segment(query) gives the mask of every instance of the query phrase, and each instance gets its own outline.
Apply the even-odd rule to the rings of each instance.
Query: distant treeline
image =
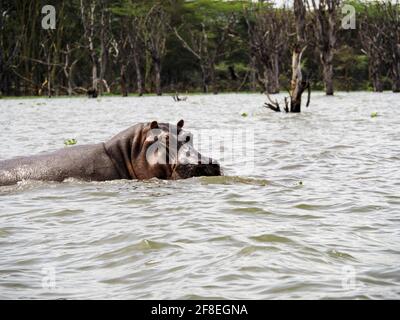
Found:
[[[267,1],[163,0],[71,0],[67,1],[31,0],[1,0],[0,8],[0,95],[71,95],[91,92],[120,94],[125,96],[132,93],[193,92],[253,91],[275,93],[289,89],[292,70],[292,49],[296,42],[295,14],[292,7],[279,7]],[[312,88],[324,90],[330,95],[335,90],[386,90],[400,91],[400,35],[399,4],[385,1],[372,2],[358,1],[322,0],[318,2],[304,0],[307,9],[305,24],[307,46],[303,54],[303,73],[312,84]],[[47,13],[41,10],[46,5],[54,5],[56,14],[56,29],[44,29],[41,22]],[[351,7],[342,8],[347,3],[355,8],[355,28],[352,28]]]

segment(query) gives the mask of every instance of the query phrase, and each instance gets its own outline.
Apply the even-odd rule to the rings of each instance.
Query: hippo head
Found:
[[[146,148],[146,156],[147,162],[153,166],[153,170],[158,171],[160,170],[166,172],[167,179],[185,179],[193,177],[206,176],[221,176],[221,170],[220,165],[214,160],[208,157],[203,156],[194,148],[193,139],[193,135],[189,132],[183,130],[184,122],[182,119],[177,125],[173,125],[162,123],[152,122],[150,125],[151,130],[147,133],[147,139],[151,144]]]
[[[155,178],[170,180],[184,179],[201,176],[221,176],[221,170],[220,165],[214,160],[210,158],[202,156],[194,147],[193,142],[193,135],[183,129],[184,121],[180,120],[177,125],[173,125],[166,123],[159,123],[155,121],[148,123],[139,124],[121,133],[105,144],[106,150],[113,160],[122,178],[144,180]]]

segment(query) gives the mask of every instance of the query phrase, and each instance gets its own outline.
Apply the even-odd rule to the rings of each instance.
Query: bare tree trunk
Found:
[[[155,87],[156,87],[156,94],[160,96],[162,95],[161,79],[162,61],[166,54],[166,43],[168,35],[167,27],[171,18],[169,13],[164,9],[160,3],[156,3],[149,11],[143,24],[141,24],[141,35],[143,43],[150,57],[153,66]]]
[[[323,76],[325,88],[326,95],[332,95],[334,94],[333,73],[333,51],[328,51],[321,54],[321,60],[323,67]]]
[[[383,86],[381,81],[379,77],[379,76],[376,75],[372,77],[373,88],[374,92],[383,92]]]
[[[251,56],[251,91],[255,92],[257,90],[257,86],[256,69],[256,58],[255,56]]]
[[[157,60],[155,60],[154,63],[155,81],[156,93],[159,97],[160,96],[162,95],[161,82],[161,61]]]
[[[209,92],[208,85],[208,73],[204,64],[200,63],[201,70],[202,74],[202,79],[203,93],[207,93]]]
[[[396,93],[400,92],[400,61],[396,62],[398,63],[393,64],[392,69],[392,91]]]
[[[333,60],[337,39],[337,12],[342,0],[321,0],[318,2],[312,0],[312,8],[309,8],[313,19],[313,25],[314,34],[317,44],[317,48],[320,54],[320,59],[323,69],[323,77],[325,89],[327,95],[334,95],[333,72]],[[307,5],[309,5],[307,1]]]
[[[109,37],[107,29],[107,23],[108,19],[103,7],[101,11],[100,22],[100,44],[99,65],[100,69],[99,76],[100,83],[99,90],[100,94],[103,94],[105,88],[108,93],[109,89],[105,77],[107,67],[108,55]]]
[[[214,65],[212,65],[209,67],[210,77],[210,85],[213,91],[213,94],[218,94],[218,89],[216,81],[216,74]]]
[[[67,79],[68,87],[67,92],[69,96],[72,96],[73,92],[73,79],[72,81],[73,71],[74,66],[73,64],[70,68],[69,75],[68,73]]]
[[[66,50],[64,51],[65,57],[65,61],[63,69],[65,77],[66,77],[67,81],[67,92],[70,97],[73,93],[73,86],[74,88],[73,79],[73,73],[75,65],[78,61],[77,59],[75,60],[70,64],[70,59],[71,51],[69,44],[66,45]]]
[[[143,81],[142,71],[140,67],[140,65],[139,56],[137,52],[135,52],[133,58],[135,67],[137,84],[137,89],[139,96],[143,96],[144,92]]]
[[[370,72],[370,76],[374,92],[383,92],[383,85],[381,79],[380,68],[377,64],[377,63],[372,62],[371,64],[370,62],[370,69],[369,67]]]
[[[267,80],[268,82],[268,87],[267,89],[269,93],[274,94],[275,94],[279,93],[280,89],[279,74],[279,57],[277,53],[273,53],[272,55],[271,53],[271,67],[269,71]]]
[[[307,89],[309,85],[308,82],[303,80],[301,68],[301,60],[303,52],[305,47],[303,49],[297,48],[293,51],[292,62],[292,69],[291,92],[291,97],[290,112],[295,113],[300,113],[301,111],[302,96],[303,92]]]
[[[84,32],[85,38],[88,43],[88,47],[91,61],[92,65],[92,76],[91,74],[92,82],[92,89],[97,95],[98,89],[98,79],[97,62],[98,62],[96,50],[94,45],[95,29],[95,21],[96,1],[91,1],[88,5],[86,8],[83,0],[82,0],[80,2],[81,15],[82,23],[84,28]]]
[[[360,21],[359,34],[363,51],[368,56],[369,72],[369,77],[375,92],[383,92],[383,85],[381,79],[383,73],[383,69],[385,64],[386,36],[387,30],[385,33],[384,27],[385,23],[380,19],[381,15],[380,11],[382,6],[377,2],[372,5],[375,13],[378,12],[377,15],[371,13],[366,5],[364,5],[363,10],[360,15]]]
[[[269,69],[264,69],[263,76],[263,78],[259,80],[263,81],[262,82],[264,87],[265,92],[271,93],[269,87],[269,83],[268,78],[269,80],[270,74]]]
[[[50,57],[50,53],[48,54],[47,67],[47,90],[48,96],[50,99],[52,95],[51,90],[51,68]]]
[[[120,78],[121,92],[123,97],[127,97],[128,96],[128,92],[126,82],[126,69],[127,69],[126,65],[122,65],[121,67],[120,74]]]
[[[292,70],[291,91],[290,112],[296,113],[300,113],[301,109],[302,95],[305,89],[309,87],[309,83],[303,80],[302,72],[301,67],[301,61],[302,55],[306,47],[305,31],[306,29],[306,10],[304,4],[302,0],[294,0],[294,9],[296,24],[297,42],[293,49],[292,60]]]
[[[98,91],[98,83],[97,70],[97,66],[95,61],[93,61],[95,58],[92,56],[92,87],[94,90]]]

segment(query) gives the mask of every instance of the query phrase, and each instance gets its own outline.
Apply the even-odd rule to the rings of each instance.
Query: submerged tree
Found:
[[[369,62],[369,74],[372,84],[374,92],[382,92],[383,88],[382,77],[384,72],[385,62],[385,26],[384,16],[377,13],[380,11],[380,6],[377,2],[369,6],[363,6],[363,10],[360,15],[359,21],[359,34],[363,51],[367,55]]]
[[[110,90],[105,77],[110,46],[112,40],[110,36],[109,28],[109,13],[106,7],[106,4],[104,0],[98,1],[92,0],[88,1],[80,0],[81,19],[84,31],[84,38],[86,42],[84,46],[89,52],[91,63],[91,71],[92,88],[95,92],[100,91],[100,94],[105,88],[108,93]]]
[[[311,7],[309,4],[309,0],[307,2],[312,20],[311,26],[313,31],[316,47],[319,53],[320,61],[322,65],[325,90],[327,95],[334,95],[333,72],[333,61],[337,43],[338,21],[337,13],[342,0],[319,0],[317,3],[316,0],[311,0]]]
[[[294,0],[293,8],[294,10],[294,17],[296,32],[296,38],[292,46],[292,76],[290,90],[290,101],[286,97],[284,110],[287,112],[296,113],[301,113],[302,96],[305,90],[308,90],[308,96],[307,107],[309,106],[311,90],[309,80],[303,77],[301,62],[303,54],[307,47],[306,30],[306,9],[303,0]],[[269,102],[265,104],[265,106],[277,112],[282,112],[278,101],[274,101],[267,95]]]

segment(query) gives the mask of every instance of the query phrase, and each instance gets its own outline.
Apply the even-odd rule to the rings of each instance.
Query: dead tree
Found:
[[[185,97],[180,97],[178,92],[177,91],[173,97],[173,100],[176,102],[187,101],[188,97],[184,96]]]
[[[118,17],[119,27],[112,29],[116,31],[113,35],[113,44],[115,55],[114,55],[120,67],[120,80],[121,92],[123,96],[128,96],[128,72],[129,66],[133,66],[136,76],[137,92],[140,97],[145,93],[142,66],[142,54],[145,50],[143,32],[145,27],[144,22],[145,16],[142,14],[138,14],[134,8],[128,5],[128,11],[123,7],[123,11],[116,11],[121,13],[117,13]],[[130,14],[126,14],[126,12],[131,12]]]
[[[398,1],[394,3],[388,2],[378,2],[374,5],[378,6],[378,11],[384,18],[383,22],[383,26],[381,34],[384,38],[385,42],[385,51],[387,63],[390,68],[389,72],[392,79],[392,88],[393,92],[400,92],[400,5]]]
[[[139,34],[139,29],[140,23],[138,17],[131,17],[131,23],[127,25],[131,28],[131,32],[128,32],[128,39],[131,53],[134,64],[135,70],[136,75],[137,89],[139,96],[141,96],[145,93],[143,77],[141,65],[141,57],[140,52],[144,50],[144,45]]]
[[[109,15],[106,9],[104,0],[99,1],[91,0],[80,0],[81,19],[84,31],[84,38],[87,42],[86,47],[89,52],[92,68],[92,73],[91,77],[92,83],[92,88],[98,92],[102,93],[104,89],[108,92],[110,91],[105,77],[109,51],[110,44],[112,40],[110,36],[109,27]]]
[[[156,94],[160,96],[162,95],[161,81],[162,61],[166,53],[166,42],[168,34],[168,28],[170,17],[169,15],[159,3],[151,7],[141,26],[141,33],[144,45],[152,60],[155,78]]]
[[[250,52],[252,57],[254,57],[253,63],[257,70],[258,81],[263,84],[265,91],[272,94],[279,93],[280,89],[279,77],[280,73],[279,67],[282,54],[287,50],[288,17],[286,8],[280,9],[262,6],[245,10],[244,15],[246,21],[249,39]]]
[[[296,38],[292,47],[292,75],[290,91],[290,97],[284,100],[285,105],[283,110],[286,112],[297,113],[301,113],[302,95],[306,89],[308,91],[308,99],[306,105],[308,107],[310,103],[311,91],[309,80],[303,77],[301,64],[302,56],[307,47],[306,32],[306,9],[303,0],[294,0],[293,10],[294,8],[294,17],[296,32]],[[269,101],[264,106],[276,112],[281,112],[281,108],[278,101],[274,101],[267,95]]]
[[[385,58],[384,52],[385,50],[385,34],[384,27],[385,23],[384,18],[381,14],[374,14],[368,10],[372,8],[378,8],[379,4],[375,3],[370,6],[364,6],[363,10],[360,15],[359,21],[359,34],[363,51],[367,55],[369,63],[369,74],[372,84],[374,92],[382,92],[383,88],[382,77],[384,72]]]
[[[10,18],[9,16],[10,12],[10,8],[6,9],[2,6],[2,11],[0,14],[0,97],[4,93],[9,91],[10,83],[10,76],[13,72],[13,68],[17,63],[17,59],[22,46],[23,41],[22,37],[15,28],[11,29],[7,28],[7,23]]]
[[[108,12],[102,2],[102,6],[100,16],[100,36],[99,34],[100,42],[100,46],[99,63],[100,69],[99,74],[100,84],[99,89],[102,94],[104,89],[109,93],[110,89],[107,82],[105,77],[108,64],[109,57],[112,46],[111,44],[113,40],[110,33],[109,29],[110,23],[110,16]]]
[[[226,42],[234,24],[235,20],[234,16],[230,15],[223,26],[208,26],[203,21],[199,26],[195,26],[186,24],[186,31],[187,35],[185,38],[178,29],[174,28],[175,35],[181,42],[185,49],[187,49],[197,60],[201,69],[203,92],[208,94],[210,86],[214,94],[218,94],[218,89],[216,83],[216,72],[215,68],[219,58],[220,58],[223,53],[224,45]],[[213,27],[219,30],[210,38],[212,27]]]
[[[129,36],[130,32],[129,27],[129,22],[128,17],[122,16],[119,21],[120,23],[118,31],[117,29],[117,34],[113,36],[114,40],[112,44],[114,48],[114,57],[120,67],[120,81],[121,93],[123,97],[127,97],[129,92],[128,88],[127,79],[127,72],[131,59],[132,53],[130,49]]]
[[[310,14],[312,18],[312,22],[311,26],[312,28],[317,50],[318,50],[323,71],[323,78],[325,86],[326,95],[334,95],[333,70],[333,60],[336,48],[338,27],[338,11],[341,1],[342,0],[319,0],[317,3],[316,0],[311,0],[311,6],[309,5],[310,0],[306,1]]]
[[[67,80],[67,94],[71,96],[75,87],[75,85],[73,79],[73,74],[75,66],[78,63],[79,59],[73,59],[72,61],[71,57],[73,52],[76,48],[72,49],[69,44],[67,44],[65,50],[61,51],[63,52],[65,58],[65,62],[63,67],[63,71],[65,76]]]
[[[98,91],[94,88],[89,88],[86,93],[87,93],[88,98],[97,98],[98,96]]]
[[[94,42],[95,42],[95,19],[96,1],[91,1],[88,6],[83,0],[80,1],[81,17],[84,30],[84,37],[87,42],[87,47],[89,51],[92,67],[92,73],[91,77],[92,81],[92,88],[97,91],[98,86],[98,82],[97,59],[98,61],[97,53]]]

